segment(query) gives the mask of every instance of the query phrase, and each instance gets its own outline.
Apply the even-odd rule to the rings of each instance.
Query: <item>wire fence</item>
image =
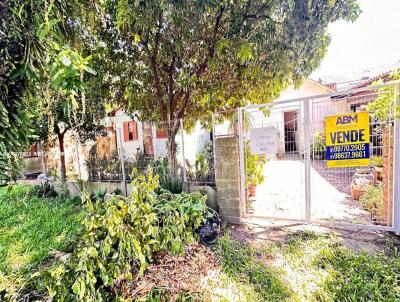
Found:
[[[356,92],[305,98],[301,100],[291,100],[244,108],[242,121],[244,145],[244,167],[247,212],[252,215],[282,219],[305,220],[307,211],[306,182],[310,181],[310,220],[327,221],[359,224],[393,226],[394,206],[393,200],[394,192],[394,116],[393,107],[395,95],[391,86],[378,88],[372,87],[362,91]],[[328,167],[326,157],[327,150],[326,141],[326,117],[366,111],[366,105],[378,99],[386,100],[387,104],[383,108],[384,117],[377,118],[377,112],[369,113],[369,166],[335,167]],[[273,150],[261,156],[250,150],[251,141],[257,139],[257,133],[261,130],[271,136],[269,143],[274,146]],[[251,192],[257,186],[257,193]],[[309,170],[308,177],[306,172],[307,166]],[[306,158],[310,153],[310,161]]]
[[[105,130],[85,136],[95,138],[83,141],[72,131],[67,131],[64,139],[65,151],[61,153],[57,141],[51,144],[35,144],[26,152],[20,153],[23,164],[19,173],[19,178],[36,179],[39,174],[45,174],[57,180],[61,178],[61,155],[65,156],[66,177],[68,181],[109,182],[109,183],[130,182],[136,171],[145,175],[151,170],[165,177],[174,176],[183,183],[215,186],[213,135],[210,116],[209,122],[186,123],[182,120],[173,123],[161,122],[142,122],[134,116],[118,111],[115,116],[106,119],[102,122]],[[177,173],[172,173],[169,168],[169,159],[168,155],[171,151],[175,154]]]

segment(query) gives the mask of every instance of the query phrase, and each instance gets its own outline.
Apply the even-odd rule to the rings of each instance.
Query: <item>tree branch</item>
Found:
[[[249,6],[246,6],[245,12],[243,16],[243,21],[244,21],[252,19],[269,19],[273,21],[269,15],[265,14],[265,10],[271,7],[273,0],[272,0],[267,3],[265,3],[259,6],[255,13],[249,14],[248,12],[250,8]],[[252,1],[250,1],[246,4],[250,5],[248,4]]]
[[[163,94],[161,88],[160,72],[157,61],[158,61],[158,52],[161,38],[162,16],[162,12],[160,12],[158,21],[158,25],[154,40],[155,44],[154,47],[153,52],[151,52],[148,44],[148,38],[145,40],[141,39],[140,43],[144,48],[147,55],[154,78],[153,86],[156,92],[156,96],[160,105],[160,109],[161,115],[165,118],[168,112],[166,106],[163,101]],[[146,36],[148,37],[149,33],[147,32]]]
[[[205,58],[203,62],[199,65],[199,67],[196,72],[196,76],[199,77],[206,71],[208,64],[211,59],[213,59],[215,52],[215,47],[216,45],[218,32],[222,17],[225,10],[225,6],[221,6],[220,10],[217,16],[216,17],[214,27],[210,41],[210,43],[208,49],[208,53]]]

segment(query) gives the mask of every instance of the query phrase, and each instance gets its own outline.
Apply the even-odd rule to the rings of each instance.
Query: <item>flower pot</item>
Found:
[[[374,182],[374,176],[370,169],[357,169],[353,177],[351,185],[351,195],[353,199],[358,201],[368,185],[372,185]]]
[[[256,193],[256,185],[249,185],[248,189],[249,193],[249,197],[255,197]]]
[[[374,171],[375,181],[382,181],[383,179],[383,167],[375,166],[374,167]]]

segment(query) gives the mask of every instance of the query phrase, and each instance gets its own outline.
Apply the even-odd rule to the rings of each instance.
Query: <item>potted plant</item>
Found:
[[[324,159],[326,152],[326,141],[322,130],[315,132],[313,136],[313,142],[311,148],[313,153],[313,157],[320,160]]]
[[[246,184],[249,193],[249,197],[254,197],[256,194],[256,186],[264,182],[263,167],[266,162],[265,156],[257,154],[253,155],[251,154],[250,149],[249,142],[247,141],[245,146],[246,164]]]

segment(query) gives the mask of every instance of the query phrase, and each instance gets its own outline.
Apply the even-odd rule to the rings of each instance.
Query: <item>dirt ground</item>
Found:
[[[286,241],[289,235],[299,231],[311,231],[317,234],[327,234],[335,232],[341,240],[342,245],[354,251],[365,251],[369,253],[373,253],[383,251],[389,241],[396,245],[400,246],[400,238],[391,233],[379,231],[365,230],[354,228],[342,228],[301,223],[279,220],[272,220],[256,218],[247,218],[244,224],[240,225],[230,226],[234,238],[241,241],[250,241],[254,244],[267,240],[281,242]]]

